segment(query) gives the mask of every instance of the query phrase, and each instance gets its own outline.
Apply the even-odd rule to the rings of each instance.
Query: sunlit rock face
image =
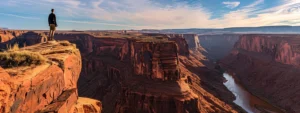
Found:
[[[180,35],[174,35],[170,37],[160,34],[146,34],[146,36],[155,37],[159,37],[159,40],[167,39],[163,41],[147,40],[149,41],[138,40],[138,38],[119,38],[108,36],[95,36],[82,33],[83,34],[57,34],[56,40],[65,39],[77,44],[82,53],[83,67],[78,84],[80,97],[81,96],[93,98],[102,101],[103,107],[103,112],[108,113],[114,112],[129,113],[133,113],[142,112],[149,113],[153,112],[162,113],[168,112],[177,113],[193,112],[193,113],[210,111],[209,112],[227,111],[234,112],[242,111],[236,107],[232,107],[233,104],[227,105],[221,100],[202,89],[200,84],[195,83],[192,90],[190,84],[187,84],[187,75],[198,76],[195,74],[186,73],[187,68],[180,64],[181,60],[188,66],[195,66],[199,68],[203,67],[202,63],[194,57],[189,58],[189,51],[187,41]],[[227,102],[233,101],[232,97],[233,95],[228,91],[224,91],[225,87],[221,87],[213,94],[221,93],[225,95],[221,98],[229,101]],[[208,68],[207,70],[196,74],[202,74],[204,75],[209,72]],[[218,85],[222,85],[222,78],[213,83],[221,83]],[[214,98],[216,102],[211,102],[209,98]],[[125,36],[137,36],[133,34],[128,34]],[[207,107],[199,103],[206,103]],[[205,94],[204,97],[200,94]],[[196,81],[198,79],[192,79]]]
[[[205,58],[200,51],[194,51],[189,49],[188,41],[181,34],[172,38],[161,34],[132,34],[121,32],[114,33],[108,32],[60,32],[55,35],[55,40],[67,40],[75,44],[80,51],[81,56],[82,68],[77,84],[75,85],[77,76],[73,77],[64,75],[77,74],[68,69],[72,67],[60,68],[64,71],[61,74],[63,79],[62,92],[59,97],[52,102],[53,104],[45,106],[42,112],[59,111],[66,109],[70,112],[81,112],[83,108],[87,112],[99,112],[99,109],[106,113],[118,112],[123,113],[132,113],[145,112],[151,113],[155,112],[160,113],[164,113],[168,112],[175,113],[222,112],[231,112],[235,113],[243,111],[233,103],[234,97],[222,84],[223,80],[217,70],[211,70],[204,66],[200,60],[204,60]],[[31,44],[27,43],[27,47],[35,43],[39,43],[44,40],[38,41],[23,37],[17,41],[32,42]],[[77,92],[73,90],[74,86],[78,88],[78,95],[86,98],[79,97],[76,101],[73,97],[77,97]],[[195,35],[191,35],[192,39],[191,43],[197,42]],[[55,60],[55,58],[62,58],[54,55],[51,59],[58,62],[62,60]],[[34,32],[32,36],[42,36],[37,34],[42,32]],[[71,103],[63,104],[66,100]],[[4,88],[7,93],[11,91]],[[70,63],[66,63],[68,66]]]
[[[299,48],[298,44],[300,43],[300,40],[298,40],[298,36],[294,35],[289,35],[283,36],[277,35],[279,36],[274,35],[270,36],[264,36],[246,35],[242,35],[240,39],[240,43],[237,43],[236,48],[247,50],[252,52],[256,52],[264,54],[270,56],[272,60],[285,64],[293,65],[296,66],[300,66],[300,61]]]
[[[63,42],[54,42],[37,44],[33,46],[28,46],[24,48],[17,50],[12,51],[18,53],[31,52],[42,56],[38,58],[44,58],[46,61],[40,64],[36,65],[32,64],[33,65],[12,67],[0,68],[0,85],[1,83],[0,92],[0,108],[1,112],[5,113],[9,112],[14,113],[18,113],[22,112],[27,113],[35,113],[33,112],[44,113],[52,112],[61,113],[66,113],[72,111],[76,108],[78,108],[81,106],[74,107],[78,99],[77,87],[77,83],[80,73],[82,65],[81,56],[79,50],[75,46],[66,41]],[[99,106],[95,106],[93,107],[99,111],[95,112],[101,112],[101,104],[98,100],[93,102],[100,103]],[[86,113],[84,112],[78,112],[81,113]]]
[[[82,81],[79,81],[79,93],[84,96],[92,97],[103,101],[104,112],[108,112],[117,111],[123,113],[131,113],[143,111],[146,112],[169,112],[198,111],[198,107],[197,96],[189,89],[182,89],[189,86],[183,82],[179,84],[180,78],[180,71],[178,67],[178,48],[176,42],[163,42],[157,43],[128,40],[126,39],[118,39],[108,38],[106,39],[93,39],[93,52],[89,54],[83,64],[84,66],[82,74]],[[191,108],[184,107],[185,105],[180,101],[194,101],[185,106],[195,106]],[[162,81],[166,81],[169,85],[165,87],[160,86],[161,83],[166,84]],[[179,98],[173,98],[176,94]],[[171,89],[175,90],[174,93]],[[164,94],[162,95],[156,95],[158,94]],[[161,107],[162,105],[167,107]]]
[[[7,42],[15,38],[16,37],[20,36],[21,35],[27,31],[23,31],[19,30],[21,31],[13,30],[1,30],[0,28],[0,42],[2,43]]]
[[[26,32],[27,31],[23,31],[19,30],[21,31],[13,30],[1,30],[0,28],[0,49],[4,49],[9,48],[10,45],[12,40],[13,40],[17,37],[21,36],[22,34]]]
[[[236,44],[234,49],[229,56],[228,56],[221,61],[221,64],[236,74],[237,76],[250,92],[267,99],[270,103],[274,103],[275,105],[279,106],[284,109],[288,112],[295,113],[300,112],[299,105],[296,103],[299,101],[298,94],[300,87],[296,87],[300,85],[299,81],[300,77],[298,76],[299,70],[299,47],[300,41],[298,35],[242,35],[239,40]]]

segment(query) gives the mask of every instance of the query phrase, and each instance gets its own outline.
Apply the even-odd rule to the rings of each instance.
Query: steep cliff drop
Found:
[[[208,59],[212,62],[216,62],[221,59],[230,54],[230,52],[234,47],[235,43],[237,42],[239,38],[239,34],[208,34],[206,35],[199,35],[199,40],[200,45],[206,50],[203,52],[202,52],[207,58]]]
[[[236,77],[240,82],[248,90],[252,93],[256,95],[285,110],[289,113],[296,113],[300,112],[300,108],[299,104],[300,100],[299,96],[300,87],[299,89],[300,81],[299,83],[300,77],[297,75],[300,73],[299,68],[299,53],[300,55],[299,48],[300,41],[298,35],[242,35],[239,40],[236,44],[234,49],[229,56],[221,60],[220,64]]]
[[[58,42],[43,43],[30,46],[21,49],[15,48],[0,53],[0,75],[0,113],[47,113],[51,112],[60,113],[80,113],[101,112],[101,103],[96,100],[78,97],[77,88],[77,82],[81,69],[81,58],[80,53],[76,46],[66,41]]]
[[[202,46],[193,47],[194,49],[189,48],[188,43],[193,43],[198,44],[196,35],[191,34],[194,38],[189,41],[182,36],[169,37],[165,35],[159,34],[121,33],[123,32],[60,32],[55,35],[56,40],[67,40],[77,45],[82,58],[82,70],[77,84],[78,88],[78,95],[101,101],[104,113],[112,113],[116,112],[125,113],[136,113],[140,112],[153,113],[185,113],[189,112],[191,113],[234,112],[232,113],[244,112],[242,109],[233,103],[234,96],[223,84],[222,73],[214,69],[208,68],[200,61],[206,60],[200,51],[193,51]],[[43,42],[43,32],[26,32],[19,37],[9,42],[21,44],[30,48],[32,44]],[[79,98],[77,104],[72,107],[84,106],[83,104],[91,100],[86,98]],[[50,60],[57,62],[62,61],[57,59],[57,55]],[[97,101],[90,105],[96,106],[100,104]],[[89,108],[96,111],[98,108],[93,109]],[[30,38],[36,36],[38,38]],[[87,104],[85,107],[91,106]]]
[[[242,112],[242,110],[233,103],[234,97],[222,84],[223,80],[220,74],[216,71],[212,71],[208,69],[197,59],[189,53],[188,45],[183,37],[171,38],[170,40],[166,35],[156,34],[140,34],[136,33],[128,34],[105,32],[93,32],[91,33],[79,33],[57,34],[56,39],[68,40],[77,44],[82,54],[83,64],[83,69],[78,84],[80,96],[93,98],[102,101],[103,105],[103,112],[108,113],[116,112],[127,113],[145,112],[148,113],[154,112],[161,113],[171,112],[169,113],[201,112],[205,113],[218,112]]]

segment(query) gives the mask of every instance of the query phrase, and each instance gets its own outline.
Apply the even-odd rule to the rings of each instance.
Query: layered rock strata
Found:
[[[39,54],[43,56],[46,60],[46,62],[39,65],[19,66],[10,68],[0,69],[0,80],[1,88],[0,92],[1,94],[0,107],[0,111],[4,113],[8,112],[15,113],[33,113],[45,112],[66,113],[80,107],[73,107],[78,103],[77,82],[80,74],[81,68],[81,58],[79,50],[75,46],[68,42],[64,41],[65,42],[55,42],[43,43],[32,46],[25,47],[19,50],[11,51],[9,52],[16,52],[20,53],[25,52],[31,52],[35,54]],[[101,103],[97,100],[98,105],[93,107],[99,111]],[[78,113],[85,113],[87,112],[77,110]]]
[[[20,36],[27,31],[8,30],[0,30],[0,49],[4,49],[12,47],[11,46],[11,41],[15,39],[15,38]]]
[[[300,87],[296,87],[300,85],[299,81],[300,77],[297,75],[300,73],[299,68],[299,47],[300,41],[298,35],[242,35],[239,40],[236,44],[234,49],[229,56],[228,56],[221,61],[222,66],[226,68],[235,75],[248,90],[252,93],[258,96],[267,100],[271,103],[280,107],[284,109],[289,113],[296,113],[300,112],[299,105],[300,100],[299,95]]]
[[[79,96],[92,98],[101,101],[103,105],[103,112],[107,113],[118,112],[123,113],[152,112],[163,113],[167,112],[178,113],[185,113],[190,112],[194,113],[201,112],[205,113],[218,112],[244,112],[232,103],[234,96],[222,84],[223,80],[217,71],[206,68],[199,60],[206,60],[200,51],[192,51],[188,49],[188,42],[181,36],[171,38],[161,34],[138,34],[122,33],[100,32],[68,32],[66,33],[58,33],[54,36],[56,40],[67,40],[76,44],[80,51],[82,58],[82,70],[78,82],[78,92]],[[70,112],[85,109],[90,112],[99,109],[96,107],[86,107],[89,106],[101,105],[99,103],[88,99],[83,99],[79,98],[76,104],[70,108]],[[57,110],[55,106],[59,105],[64,106],[70,106],[59,101],[55,101],[43,111],[50,111]],[[65,93],[71,98],[62,99],[63,101],[74,98],[70,93]],[[81,107],[88,100],[91,104]],[[27,42],[27,47],[31,44]],[[25,40],[34,40],[29,38]],[[67,92],[73,92],[68,89]]]

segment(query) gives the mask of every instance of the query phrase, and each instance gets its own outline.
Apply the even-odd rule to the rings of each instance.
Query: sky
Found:
[[[52,8],[54,8],[58,23],[58,30],[111,30],[134,29],[168,29],[191,28],[215,28],[238,27],[274,26],[277,25],[289,25],[296,26],[300,25],[300,0],[2,0],[0,6],[0,27],[4,27],[12,29],[19,29],[44,30],[48,29],[48,16]]]

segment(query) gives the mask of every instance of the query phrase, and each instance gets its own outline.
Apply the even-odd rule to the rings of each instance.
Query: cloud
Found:
[[[116,0],[114,1],[105,1],[100,4],[97,8],[97,10],[92,9],[88,9],[90,16],[95,19],[100,20],[115,22],[127,23],[130,24],[134,23],[135,25],[142,26],[153,26],[150,28],[175,28],[173,27],[179,28],[185,26],[189,26],[200,25],[204,22],[209,23],[210,12],[206,11],[203,7],[199,6],[195,7],[189,7],[189,5],[183,2],[179,2],[171,6],[165,6],[156,2],[148,0]]]
[[[232,9],[238,7],[240,4],[240,2],[238,1],[233,2],[225,1],[227,2],[222,2],[226,7]]]
[[[136,26],[121,24],[114,24],[108,23],[96,22],[82,21],[67,20],[61,20],[61,22],[75,23],[80,24],[91,24],[95,25],[96,24],[102,25],[115,26],[126,27],[137,28],[141,28],[148,27],[150,26]]]
[[[264,3],[264,0],[257,0],[251,4],[245,7],[250,8],[256,7],[256,6],[261,4]]]
[[[37,7],[29,7],[34,11],[50,11],[50,8],[55,8],[59,18],[62,22],[73,23],[77,23],[87,28],[92,25],[116,26],[113,28],[122,29],[158,29],[181,28],[214,28],[235,27],[252,26],[279,25],[287,24],[290,25],[300,25],[300,2],[299,0],[281,0],[280,4],[269,8],[265,8],[264,0],[256,0],[245,6],[240,6],[240,2],[222,2],[227,7],[233,9],[229,12],[225,12],[217,18],[210,18],[214,15],[214,11],[210,11],[199,3],[195,5],[188,4],[187,2],[177,0],[171,4],[163,4],[155,0],[63,0],[65,1],[57,0],[41,0],[37,1],[33,0],[17,0],[20,1],[25,1],[36,6]],[[9,15],[22,18],[21,15]],[[23,17],[29,19],[28,17]]]
[[[41,19],[36,17],[31,17],[19,15],[11,14],[4,13],[0,13],[0,15],[2,15],[14,17],[26,19]]]

